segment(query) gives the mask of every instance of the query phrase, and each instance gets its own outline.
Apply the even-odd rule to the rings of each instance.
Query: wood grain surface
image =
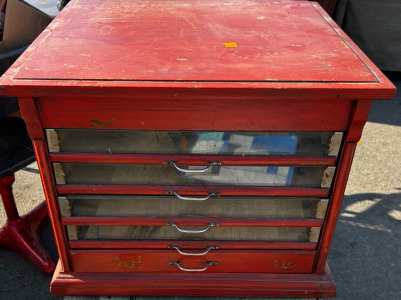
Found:
[[[209,1],[176,2],[156,1],[147,2],[115,0],[109,6],[98,0],[73,2],[73,9],[63,14],[63,21],[56,19],[52,26],[52,31],[46,39],[46,47],[40,47],[31,55],[32,60],[26,62],[14,78],[24,79],[85,80],[170,81],[245,81],[328,82],[377,82],[376,77],[372,73],[310,3],[289,1],[225,1],[221,2]],[[114,18],[118,12],[119,19]],[[48,57],[46,61],[39,58]]]

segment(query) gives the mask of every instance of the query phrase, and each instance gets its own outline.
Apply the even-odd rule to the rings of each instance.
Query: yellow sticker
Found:
[[[357,144],[360,145],[363,143],[360,141],[358,141]]]
[[[237,46],[236,42],[226,42],[225,45],[227,47],[237,47]]]

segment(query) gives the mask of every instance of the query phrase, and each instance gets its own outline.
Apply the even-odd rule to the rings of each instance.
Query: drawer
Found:
[[[342,133],[325,131],[319,132],[238,132],[222,131],[218,132],[202,131],[161,131],[107,130],[52,129],[46,129],[46,135],[50,152],[102,153],[115,154],[130,153],[137,154],[156,154],[231,155],[283,155],[306,156],[337,156],[342,139]]]
[[[176,167],[172,165],[142,164],[117,164],[95,163],[53,163],[53,167],[56,179],[56,184],[119,185],[161,185],[208,186],[212,185],[219,186],[279,186],[283,187],[287,186],[300,187],[330,187],[334,173],[335,167],[331,166],[222,166],[211,166],[207,172],[201,173],[187,172],[205,168],[201,166],[188,166],[185,171],[178,171]]]
[[[115,225],[67,225],[67,232],[70,240],[162,240],[169,241],[173,240],[200,241],[259,241],[282,242],[317,242],[320,232],[321,227],[263,227],[253,226],[245,227],[247,225],[235,227],[217,223],[211,223],[201,226],[184,226],[174,223],[164,223],[164,226],[137,226]]]
[[[59,197],[59,204],[62,217],[131,217],[135,216],[148,217],[173,217],[200,218],[211,217],[240,218],[282,218],[323,219],[325,215],[328,203],[328,199],[291,197],[219,197],[212,196],[205,200],[194,200],[203,198],[197,197],[183,198],[188,200],[181,200],[174,196],[161,196],[157,197],[151,196],[132,196],[82,195],[70,195],[65,197]]]
[[[206,254],[201,256],[193,255],[183,255],[174,250],[94,250],[90,251],[82,250],[71,250],[70,253],[72,268],[72,272],[97,272],[150,273],[154,272],[161,273],[203,272],[210,273],[240,272],[255,273],[269,272],[272,273],[310,273],[313,266],[315,251],[292,251],[282,252],[247,250],[236,251],[220,250],[212,250]]]

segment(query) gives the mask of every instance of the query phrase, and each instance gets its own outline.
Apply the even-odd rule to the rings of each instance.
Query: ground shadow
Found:
[[[386,124],[391,125],[401,126],[401,81],[395,81],[392,83],[396,86],[397,90],[395,98],[389,101],[375,101],[373,102],[368,121],[370,122]]]
[[[337,295],[336,300],[341,299],[401,299],[401,291],[399,270],[401,269],[401,218],[401,193],[387,194],[368,193],[345,196],[333,240],[328,261],[333,274],[337,289]]]

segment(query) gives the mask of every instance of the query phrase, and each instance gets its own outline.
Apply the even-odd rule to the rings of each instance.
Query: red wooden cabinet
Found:
[[[316,3],[298,1],[111,1],[90,0],[73,2],[59,15],[1,80],[2,93],[19,97],[21,110],[34,145],[60,256],[60,263],[50,286],[54,294],[86,295],[202,295],[328,297],[334,295],[335,290],[326,261],[354,152],[373,99],[387,99],[394,96],[395,88]]]

